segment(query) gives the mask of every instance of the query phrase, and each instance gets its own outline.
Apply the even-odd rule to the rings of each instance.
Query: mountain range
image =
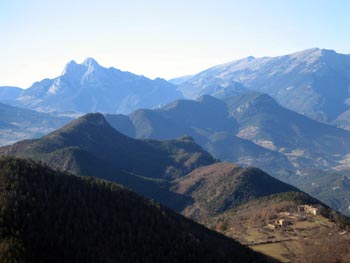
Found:
[[[182,211],[185,207],[194,202],[196,198],[180,190],[191,181],[194,185],[190,187],[193,191],[200,186],[195,182],[198,172],[191,173],[198,168],[209,165],[214,165],[218,161],[196,144],[191,137],[182,137],[178,139],[161,141],[146,139],[148,140],[133,139],[121,134],[110,126],[101,114],[88,114],[73,121],[62,128],[39,139],[22,141],[12,145],[0,148],[0,154],[4,155],[30,159],[44,163],[54,168],[78,175],[97,177],[122,184],[145,196],[152,198],[178,211]],[[249,178],[250,174],[257,174],[252,177],[265,177],[262,189],[274,189],[270,192],[266,190],[265,195],[274,193],[298,190],[290,186],[281,187],[278,183],[286,185],[259,170],[245,170],[236,166],[235,171],[226,175],[237,183],[243,178]],[[231,185],[227,191],[243,191]],[[220,183],[224,187],[229,182],[222,177]],[[237,200],[227,207],[237,206],[241,201]],[[254,180],[249,180],[249,184],[255,184]],[[233,199],[230,193],[226,198]],[[261,194],[252,194],[252,196],[261,196]],[[240,174],[236,179],[233,174]],[[199,178],[203,184],[204,177]],[[249,200],[248,195],[244,200]],[[268,187],[269,184],[276,187]],[[222,199],[226,200],[223,194]]]
[[[277,57],[246,58],[210,68],[197,74],[181,77],[168,81],[158,78],[153,80],[113,68],[105,68],[92,58],[87,58],[83,63],[69,62],[57,78],[40,80],[27,89],[9,86],[0,87],[0,147],[0,164],[0,262],[274,262],[274,260],[254,252],[247,247],[284,262],[349,262],[350,220],[333,209],[349,215],[350,167],[350,56],[323,49],[315,48]]]
[[[234,96],[221,100],[205,95],[195,101],[187,100],[179,100],[154,110],[138,110],[126,116],[116,115],[105,115],[112,126],[132,137],[141,138],[168,139],[187,134],[193,137],[196,141],[217,158],[249,165],[253,163],[272,172],[278,171],[276,161],[285,169],[314,168],[324,169],[335,168],[342,169],[346,162],[350,148],[350,132],[343,130],[311,119],[282,107],[272,98],[266,94],[255,92],[251,92],[241,95]]]
[[[23,209],[19,210],[14,209],[16,219],[25,216],[27,210],[33,211],[31,220],[22,220],[18,222],[30,222],[23,227],[30,230],[22,231],[22,224],[15,225],[14,229],[22,233],[13,241],[20,244],[24,240],[25,244],[31,234],[30,229],[36,229],[36,241],[29,245],[25,245],[26,251],[33,251],[33,255],[47,243],[67,252],[66,257],[71,257],[72,250],[68,249],[58,236],[66,235],[69,240],[80,239],[81,227],[87,226],[92,240],[96,240],[94,216],[104,214],[99,224],[108,224],[109,234],[104,235],[103,240],[110,236],[114,237],[112,225],[120,233],[118,226],[123,228],[122,234],[118,235],[123,241],[134,237],[134,229],[141,233],[134,242],[148,239],[140,237],[144,230],[148,237],[166,242],[161,246],[165,249],[158,254],[152,249],[156,246],[159,252],[159,243],[149,243],[147,252],[151,258],[168,256],[168,245],[173,246],[170,240],[178,240],[177,233],[184,231],[197,231],[187,235],[206,239],[208,243],[200,242],[204,246],[210,246],[211,242],[217,242],[212,247],[226,247],[225,241],[216,241],[200,230],[191,225],[187,228],[187,221],[151,201],[148,207],[156,211],[151,212],[137,201],[142,199],[114,184],[94,179],[92,177],[117,182],[148,198],[152,198],[182,214],[227,235],[216,223],[219,217],[228,222],[236,218],[235,208],[241,211],[241,206],[255,204],[254,210],[259,211],[261,205],[268,199],[274,214],[289,210],[273,207],[280,207],[280,202],[288,201],[295,208],[301,204],[320,205],[326,212],[323,217],[341,222],[341,217],[321,202],[297,189],[274,178],[257,168],[244,168],[231,163],[222,163],[212,157],[194,142],[191,137],[182,137],[178,139],[165,141],[133,139],[126,136],[113,129],[101,114],[88,114],[39,139],[22,141],[10,146],[0,147],[0,155],[13,156],[35,160],[59,170],[69,172],[83,177],[68,176],[31,162],[5,158],[4,165],[0,170],[5,176],[6,190],[3,195],[17,203]],[[230,250],[224,249],[217,255],[207,256],[210,262],[214,256],[223,263]],[[71,247],[76,251],[82,251],[76,255],[92,255],[79,246],[79,242],[75,242]],[[128,260],[144,253],[137,250],[124,255]],[[55,218],[57,223],[47,225],[51,221],[40,215],[49,215]],[[161,238],[164,224],[164,228],[169,230],[169,239]],[[71,226],[70,230],[58,231],[60,224]],[[116,257],[111,250],[104,250],[103,256]],[[184,248],[175,246],[174,253],[183,253]],[[103,247],[108,248],[117,242],[115,238]],[[128,240],[122,250],[129,251]],[[150,228],[156,221],[156,233]],[[254,253],[242,251],[255,259]],[[60,209],[50,206],[50,202],[57,204]],[[195,249],[189,242],[187,248],[191,250]],[[99,231],[105,231],[102,225],[98,225]],[[138,218],[145,220],[140,226]],[[93,255],[98,255],[98,251],[92,250]],[[112,211],[120,211],[115,217]],[[47,230],[48,227],[54,227],[54,231]],[[231,244],[232,252],[237,247]],[[47,206],[39,205],[35,202],[41,202]],[[338,227],[332,222],[332,229]],[[138,227],[133,227],[134,219],[136,223]],[[263,250],[265,254],[270,255],[270,252]],[[167,226],[168,222],[173,222],[171,226]],[[317,241],[312,241],[311,245],[315,245]],[[51,251],[49,245],[45,251]],[[51,238],[59,243],[52,243]],[[209,248],[206,253],[213,253]]]
[[[276,57],[265,57],[259,58],[249,57],[213,67],[194,75],[176,78],[169,81],[158,78],[154,80],[128,72],[124,72],[114,68],[105,68],[101,66],[92,58],[88,58],[81,64],[72,61],[67,64],[61,75],[53,79],[46,79],[36,82],[26,90],[22,90],[16,87],[0,87],[0,101],[16,106],[42,111],[75,112],[85,113],[92,112],[115,113],[127,113],[140,108],[155,108],[171,101],[185,97],[190,99],[194,99],[203,95],[211,95],[222,99],[252,91],[258,91],[268,94],[284,107],[302,114],[316,120],[349,129],[350,93],[348,85],[350,78],[350,55],[336,53],[332,50],[314,48],[290,54]]]
[[[344,114],[349,111],[350,105],[350,92],[349,88],[350,76],[350,55],[340,54],[332,50],[314,48],[287,55],[275,57],[265,57],[259,58],[249,57],[213,67],[186,78],[179,78],[171,80],[178,85],[178,89],[188,98],[192,99],[204,94],[221,97],[222,94],[242,93],[246,89],[263,92],[275,98],[279,103],[287,108],[319,121],[338,124],[340,126],[345,128],[349,127],[350,120],[344,118]]]
[[[92,112],[125,113],[141,108],[153,108],[176,99],[182,98],[182,94],[178,91],[174,85],[164,80],[159,78],[152,80],[148,78],[119,70],[112,67],[108,68],[102,67],[92,58],[87,58],[83,63],[78,64],[74,61],[69,62],[65,67],[61,75],[53,79],[46,79],[36,82],[30,87],[22,91],[20,95],[12,96],[12,101],[10,96],[0,93],[0,101],[5,101],[13,105],[44,112],[78,112],[87,113]],[[10,92],[14,92],[13,88]]]
[[[216,157],[221,160],[235,162],[244,165],[254,165],[270,171],[278,171],[288,169],[292,167],[287,158],[281,154],[271,150],[267,149],[249,141],[236,136],[239,126],[236,120],[230,116],[225,102],[210,96],[205,95],[195,101],[187,100],[179,100],[171,103],[159,109],[153,110],[138,110],[128,115],[115,115],[107,114],[106,119],[114,128],[132,137],[141,138],[167,139],[177,137],[186,134],[191,136],[198,143]]]
[[[176,89],[175,85],[160,79],[152,80],[112,68],[104,68],[91,58],[78,65],[73,61],[67,64],[61,76],[54,79],[47,79],[33,84],[31,88],[24,90],[14,87],[0,87],[0,100],[13,104],[45,111],[56,111],[47,116],[30,110],[1,104],[2,112],[0,116],[0,145],[6,145],[22,139],[38,137],[62,126],[71,119],[57,116],[71,115],[78,111],[127,112],[143,106],[138,103],[134,104],[127,99],[122,104],[127,106],[129,110],[113,110],[111,105],[116,106],[115,95],[119,98],[137,95],[142,103],[147,101],[144,96],[150,96],[155,103],[144,107],[157,107],[157,109],[138,109],[127,116],[109,114],[105,115],[108,122],[119,131],[133,138],[171,139],[185,135],[189,135],[215,158],[225,161],[235,162],[245,166],[253,165],[259,167],[284,181],[297,186],[306,191],[312,190],[314,185],[321,185],[325,180],[314,176],[304,184],[296,174],[305,174],[309,170],[332,170],[337,172],[327,172],[327,181],[336,188],[339,180],[335,174],[349,168],[349,133],[307,118],[307,116],[345,128],[349,126],[348,96],[343,92],[343,82],[334,82],[341,74],[346,75],[348,56],[325,50],[312,49],[275,58],[248,58],[212,68],[199,74],[173,80],[185,96],[201,96],[195,101],[177,100],[167,104],[155,93],[149,93],[149,89],[170,94],[169,101],[182,96]],[[350,204],[335,190],[330,192],[324,188],[316,197],[348,214],[347,208]],[[306,111],[299,105],[294,109],[304,114],[299,114],[282,107],[275,100],[292,109],[292,101],[300,101],[298,96],[306,96],[301,99]],[[293,93],[294,88],[286,87],[286,102],[278,95],[286,83],[293,84],[298,93]],[[330,83],[341,91],[328,94]],[[330,106],[339,108],[336,113],[326,112]],[[261,90],[273,96],[276,100],[262,93],[249,90]],[[312,95],[306,95],[306,86],[312,90]],[[334,94],[338,94],[346,103],[336,99]],[[156,82],[164,83],[153,89]],[[323,100],[310,99],[317,95]],[[332,115],[332,118],[318,118]],[[215,98],[203,94],[213,94]],[[317,108],[317,113],[311,113]]]
[[[340,167],[346,162],[348,153],[350,152],[350,132],[318,122],[282,107],[274,100],[266,94],[253,93],[229,98],[227,102],[229,113],[236,119],[240,126],[238,136],[252,141],[266,148],[277,151],[286,155],[296,168],[303,167],[334,168]]]
[[[305,169],[325,169],[342,170],[347,168],[350,149],[350,132],[314,120],[280,106],[275,100],[266,94],[255,92],[251,92],[221,100],[205,95],[195,101],[187,100],[179,100],[154,110],[138,110],[128,115],[106,115],[107,121],[115,128],[130,136],[138,138],[169,139],[186,134],[191,136],[205,149],[218,159],[237,163],[247,166],[252,165],[259,167],[284,181],[300,187],[304,190],[309,190],[311,186],[322,182],[322,178],[313,177],[313,181],[307,181],[308,187],[300,179],[298,173]],[[337,194],[335,190],[332,202],[321,193],[313,192],[319,198],[332,205],[339,204],[334,207],[348,213],[347,208],[350,203],[341,197],[337,198]],[[338,180],[335,175],[328,178],[334,182]]]

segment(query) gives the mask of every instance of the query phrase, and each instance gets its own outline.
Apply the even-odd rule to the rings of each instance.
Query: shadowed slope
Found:
[[[267,262],[266,258],[254,252],[234,241],[209,230],[129,191],[115,184],[91,178],[80,178],[57,172],[33,162],[10,158],[0,158],[0,207],[1,232],[0,237],[0,262],[151,262]]]

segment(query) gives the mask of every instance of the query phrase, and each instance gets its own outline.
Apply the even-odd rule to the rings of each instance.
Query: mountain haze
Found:
[[[45,79],[35,83],[21,94],[13,103],[20,106],[45,112],[52,111],[65,112],[70,111],[87,113],[92,112],[119,113],[127,113],[138,108],[153,108],[163,104],[182,97],[181,93],[177,91],[174,85],[164,80],[159,78],[152,80],[145,77],[126,72],[113,68],[106,68],[101,66],[92,58],[87,58],[83,63],[78,64],[74,61],[69,62],[65,67],[61,75],[53,79]]]
[[[234,85],[238,82],[246,88],[266,93],[273,97],[282,105],[290,109],[320,121],[327,122],[332,122],[350,108],[349,104],[350,94],[349,90],[350,76],[350,55],[339,54],[332,50],[314,48],[287,55],[276,57],[266,57],[258,58],[250,57],[213,67],[197,74],[179,84],[179,90],[184,92],[190,98],[194,98],[205,93],[213,96],[217,91],[213,92],[217,86],[219,81],[227,85]]]
[[[0,146],[9,144],[14,143],[21,140],[26,139],[36,138],[51,132],[56,129],[61,127],[73,119],[69,117],[61,117],[22,108],[15,107],[1,103],[0,104]]]
[[[18,87],[8,86],[0,86],[0,101],[3,102],[14,100],[20,96],[22,93],[23,91],[24,90]]]
[[[187,100],[181,100],[175,101],[155,110],[139,110],[132,112],[129,116],[113,115],[106,115],[107,121],[116,129],[124,132],[129,136],[139,138],[167,139],[181,136],[185,134],[190,135],[198,143],[216,157],[221,160],[235,162],[245,165],[254,165],[272,171],[278,171],[293,168],[286,157],[279,153],[265,148],[235,135],[238,132],[239,126],[236,120],[230,116],[225,102],[216,98],[206,95],[199,98],[195,101]]]
[[[255,165],[275,174],[282,170],[296,170],[300,168],[345,169],[350,147],[350,132],[311,119],[307,117],[284,108],[268,95],[257,92],[251,92],[231,97],[222,100],[206,95],[195,101],[187,100],[181,100],[170,103],[156,110],[137,110],[128,116],[107,116],[107,120],[112,119],[111,123],[114,128],[125,131],[129,136],[141,138],[168,139],[186,134],[192,136],[196,141],[217,158],[227,161],[236,162],[247,165]]]
[[[168,139],[186,134],[192,136],[199,144],[216,158],[248,166],[258,167],[278,178],[311,193],[329,205],[347,214],[349,213],[347,208],[350,204],[340,192],[334,191],[330,194],[324,195],[326,188],[330,181],[325,185],[323,179],[316,176],[304,186],[299,174],[306,169],[320,169],[341,171],[349,168],[350,132],[311,119],[305,116],[284,108],[268,95],[257,92],[250,92],[221,100],[208,96],[203,96],[196,101],[182,100],[176,101],[155,110],[138,110],[127,116],[117,115],[107,115],[106,119],[115,128],[137,138]],[[312,190],[311,184],[320,186],[323,190],[319,192]],[[338,178],[334,176],[329,178],[336,187]]]
[[[318,122],[282,107],[268,95],[259,93],[250,93],[232,97],[226,100],[230,114],[236,119],[240,127],[237,135],[242,138],[247,139],[266,148],[283,153],[293,163],[296,168],[309,167],[314,167],[319,169],[336,168],[345,161],[350,150],[350,132],[328,125]]]

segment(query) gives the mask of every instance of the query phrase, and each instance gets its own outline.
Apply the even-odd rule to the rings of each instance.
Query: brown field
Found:
[[[254,250],[265,254],[284,262],[318,263],[321,262],[350,262],[350,234],[338,227],[335,223],[320,215],[316,215],[301,213],[297,212],[296,205],[291,202],[282,202],[277,204],[253,205],[242,206],[238,209],[220,215],[204,223],[208,226],[248,246]],[[275,222],[281,219],[288,221],[288,225],[280,226]]]

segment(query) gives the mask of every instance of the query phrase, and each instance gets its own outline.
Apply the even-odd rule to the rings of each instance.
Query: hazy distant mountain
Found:
[[[194,76],[192,75],[186,75],[188,76],[184,76],[171,79],[168,80],[169,82],[176,85],[181,83],[191,78],[192,77]]]
[[[8,158],[0,158],[0,190],[1,204],[0,224],[1,236],[0,258],[1,262],[116,262],[258,262],[272,262],[266,257],[253,251],[233,240],[216,233],[177,214],[118,185],[104,181],[91,178],[81,178],[56,171],[30,161]]]
[[[69,117],[60,117],[48,114],[38,112],[31,110],[19,108],[0,103],[0,146],[17,142],[19,140],[36,138],[53,131],[54,130],[63,126],[71,120],[73,119]]]
[[[296,168],[314,167],[319,169],[340,168],[345,165],[349,166],[346,162],[350,149],[350,132],[328,125],[313,120],[307,117],[282,107],[276,101],[266,94],[258,93],[250,93],[248,94],[232,97],[226,100],[230,114],[238,122],[239,126],[238,136],[251,141],[259,145],[283,154],[291,161]]]
[[[310,168],[327,169],[331,168],[344,169],[350,150],[350,132],[318,122],[282,107],[271,97],[262,93],[251,92],[247,94],[230,97],[224,101],[208,96],[203,96],[196,101],[184,100],[175,101],[159,109],[153,110],[139,110],[129,114],[129,120],[124,116],[115,117],[111,124],[118,130],[124,130],[130,136],[141,138],[167,139],[187,134],[193,137],[196,141],[217,158],[228,161],[237,162],[241,164],[257,166],[275,174],[279,170],[295,170],[301,168]]]
[[[268,94],[273,97],[282,105],[290,109],[308,116],[314,119],[322,121],[330,122],[336,119],[350,107],[349,103],[350,97],[349,87],[350,83],[350,56],[336,53],[335,51],[315,48],[283,56],[256,58],[250,57],[214,67],[206,70],[179,84],[179,90],[183,91],[186,96],[193,98],[206,92],[209,94],[216,95],[213,91],[217,92],[218,83],[226,83],[226,85],[235,85],[237,81],[249,89],[260,91]]]
[[[153,110],[138,110],[132,113],[128,116],[118,115],[106,115],[107,121],[116,129],[123,132],[129,136],[139,138],[168,139],[178,137],[186,134],[191,136],[198,143],[216,157],[221,160],[234,162],[245,165],[254,165],[272,172],[284,170],[293,169],[293,167],[286,157],[278,152],[267,149],[247,140],[235,136],[238,131],[239,126],[234,118],[230,117],[225,102],[210,96],[202,96],[197,101],[185,100],[181,100],[170,103],[159,109]]]
[[[88,58],[81,64],[72,61],[67,64],[61,75],[53,79],[45,79],[39,82],[35,82],[30,88],[26,89],[20,97],[16,101],[17,105],[41,111],[62,111],[118,113],[126,113],[139,108],[153,108],[163,104],[182,97],[181,93],[177,91],[174,85],[162,79],[151,80],[143,76],[139,76],[128,72],[124,72],[114,68],[105,68],[101,66],[92,58]]]
[[[214,96],[218,98],[223,98],[244,93],[250,90],[246,88],[239,82],[231,80],[226,80],[209,74],[199,81],[192,82],[196,75],[188,79],[184,82],[180,82],[178,85],[178,90],[182,92],[183,95],[187,98],[193,99],[203,95],[209,95]]]
[[[340,115],[339,115],[337,119],[332,122],[332,124],[333,124],[347,130],[350,130],[350,109],[344,112]]]
[[[257,92],[252,92],[231,97],[224,101],[208,96],[204,96],[195,101],[188,101],[182,100],[171,103],[159,109],[153,110],[139,110],[132,113],[128,116],[110,115],[106,117],[113,127],[137,138],[147,138],[166,139],[187,134],[191,136],[205,149],[215,157],[221,160],[258,167],[270,173],[280,179],[303,189],[309,192],[310,188],[303,188],[302,182],[297,174],[299,169],[329,169],[342,170],[349,169],[350,132],[311,119],[307,117],[282,107],[268,95]],[[331,200],[321,193],[313,192],[315,196],[333,206],[338,201],[336,208],[342,209],[349,203],[335,192]],[[313,184],[322,183],[323,179],[314,177]],[[337,178],[333,177],[334,185]]]
[[[14,100],[18,98],[23,92],[24,90],[18,87],[8,86],[0,86],[0,101],[5,102],[9,100]]]

